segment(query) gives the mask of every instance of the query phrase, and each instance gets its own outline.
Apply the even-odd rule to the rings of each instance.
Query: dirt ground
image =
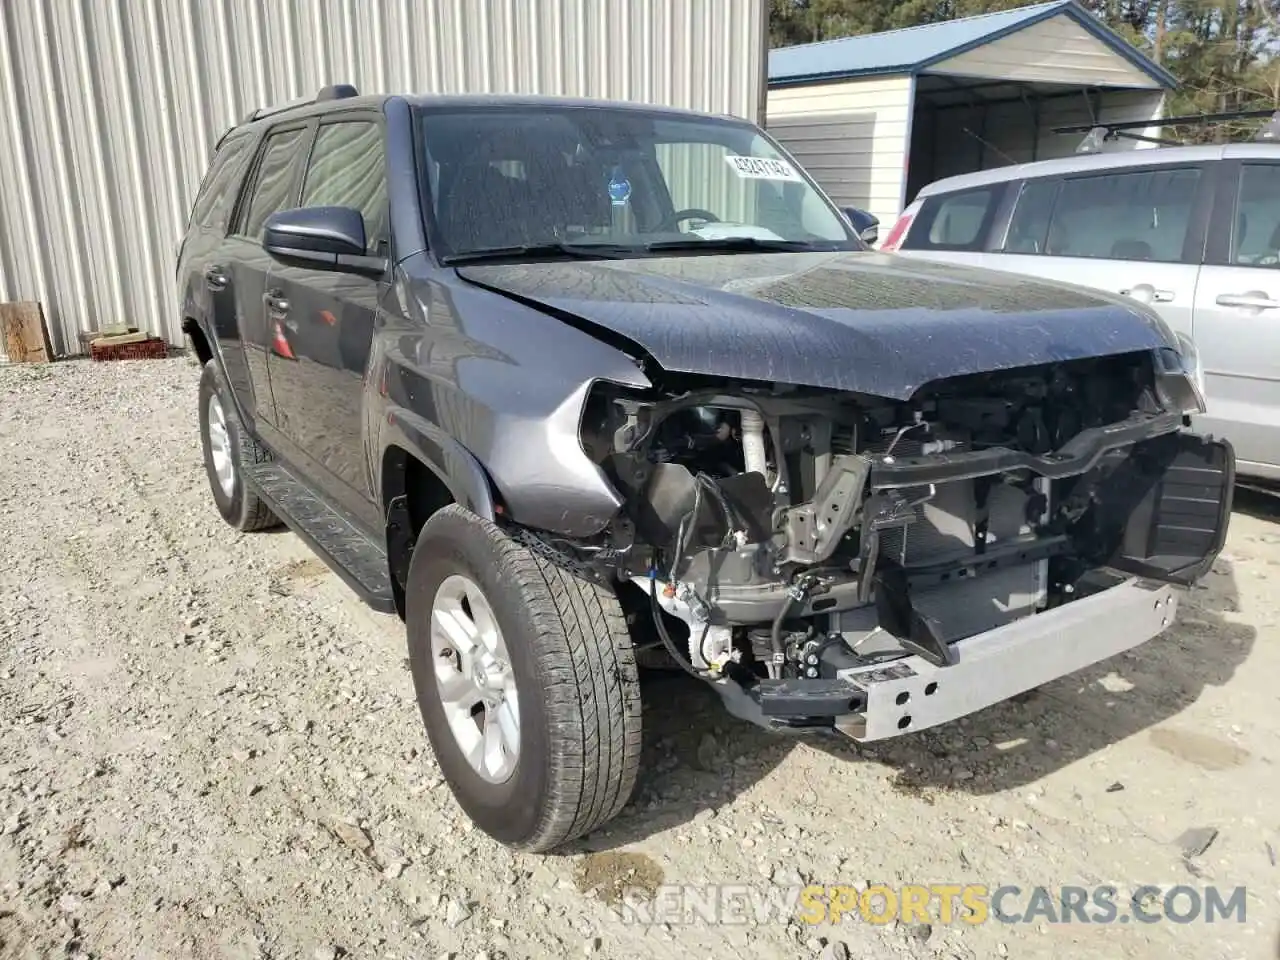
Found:
[[[1132,653],[945,728],[869,748],[771,737],[726,717],[708,692],[681,677],[652,679],[646,691],[646,756],[639,789],[620,820],[562,856],[515,856],[471,830],[437,775],[414,702],[400,622],[370,612],[290,533],[237,535],[215,514],[201,463],[195,409],[198,369],[179,360],[0,368],[0,958],[312,958],[767,957],[1261,958],[1277,956],[1280,759],[1280,510],[1263,498],[1240,496],[1226,552],[1206,582],[1187,596],[1178,626]],[[949,923],[819,926],[798,923],[634,925],[606,904],[611,886],[622,884],[874,884],[1094,885],[1247,888],[1246,921],[1142,924]]]

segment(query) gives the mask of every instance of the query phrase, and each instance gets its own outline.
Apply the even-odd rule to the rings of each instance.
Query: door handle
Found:
[[[290,304],[288,300],[275,292],[266,292],[263,298],[266,305],[273,313],[284,314],[288,312],[290,308]]]
[[[1158,289],[1149,284],[1138,284],[1131,288],[1120,289],[1119,293],[1124,296],[1129,296],[1140,301],[1162,303],[1172,302],[1175,298],[1174,291]]]
[[[204,277],[207,285],[211,290],[218,291],[225,290],[229,283],[229,279],[220,267],[209,267],[205,272]]]
[[[1215,303],[1220,306],[1246,308],[1260,310],[1280,308],[1280,301],[1271,299],[1264,292],[1256,291],[1251,291],[1241,294],[1222,294],[1216,297]]]

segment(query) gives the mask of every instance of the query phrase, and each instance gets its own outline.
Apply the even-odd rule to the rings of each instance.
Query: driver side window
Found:
[[[364,219],[368,253],[377,254],[389,238],[389,212],[382,128],[373,120],[331,122],[319,128],[303,187],[301,206],[342,206],[358,209]]]

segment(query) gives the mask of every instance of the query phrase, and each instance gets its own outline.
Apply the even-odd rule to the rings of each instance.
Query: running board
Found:
[[[248,468],[247,475],[250,483],[268,504],[275,515],[303,540],[308,546],[372,608],[382,613],[396,613],[396,607],[390,579],[387,556],[381,546],[370,539],[341,514],[331,507],[284,466],[277,462],[268,462]]]

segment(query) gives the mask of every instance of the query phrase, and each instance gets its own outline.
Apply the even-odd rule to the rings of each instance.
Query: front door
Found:
[[[305,461],[330,499],[373,530],[380,528],[366,446],[363,391],[379,298],[388,288],[384,278],[272,262],[264,295],[268,325],[276,332],[268,362],[279,430],[291,448],[286,457]],[[358,209],[364,217],[368,255],[385,256],[389,251],[386,172],[382,122],[376,115],[340,114],[319,126],[302,185],[300,206],[343,206]]]
[[[1280,478],[1280,163],[1248,160],[1232,165],[1228,189],[1221,191],[1207,263],[1201,272],[1195,299],[1195,339],[1204,371],[1208,414],[1197,421],[1196,428],[1228,438],[1234,445],[1240,473]]]

